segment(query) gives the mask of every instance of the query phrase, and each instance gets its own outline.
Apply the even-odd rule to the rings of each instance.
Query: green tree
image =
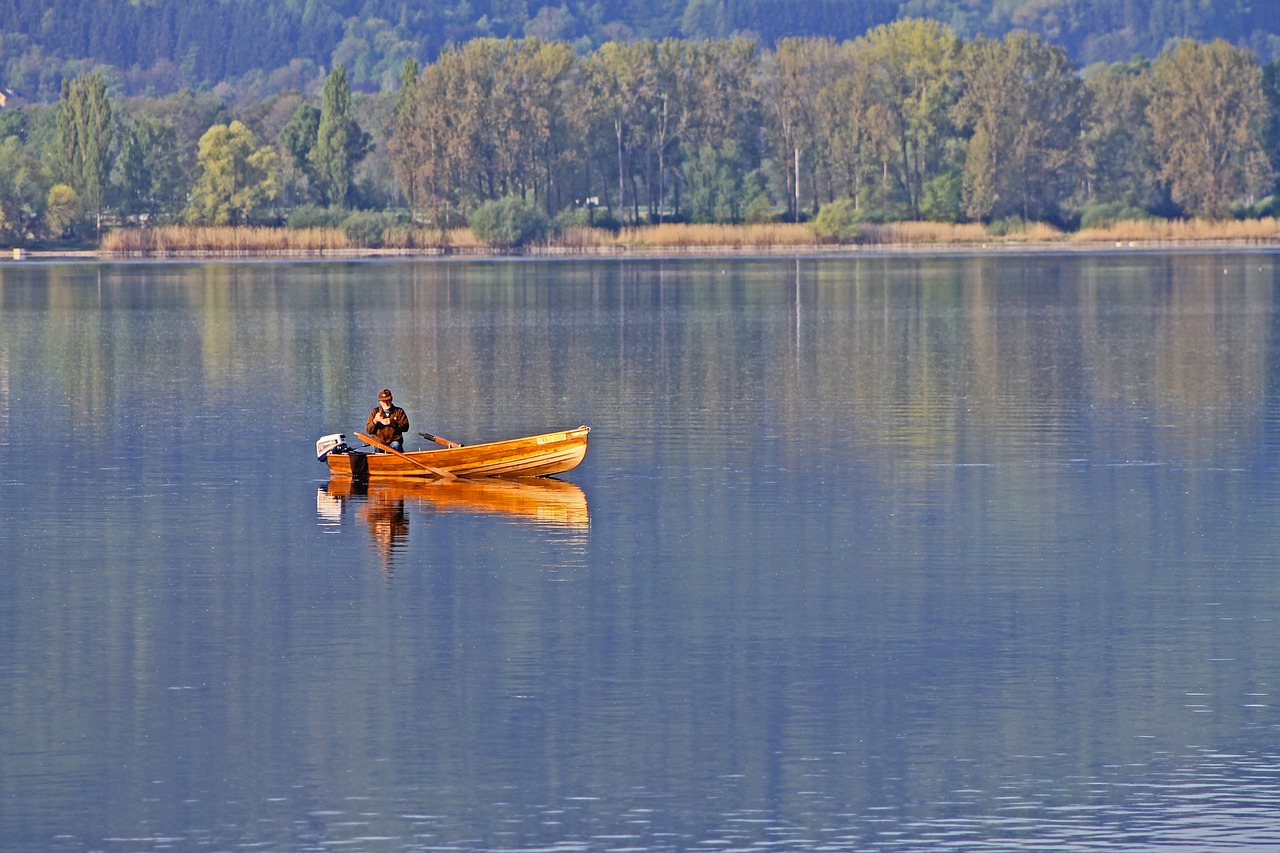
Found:
[[[1080,138],[1087,101],[1078,75],[1061,48],[1048,45],[1035,35],[1015,31],[999,42],[981,36],[966,47],[962,67],[963,92],[954,109],[961,124],[972,132],[964,169],[965,213],[975,219],[990,220],[1016,215],[1026,220],[1059,218],[1061,203],[1071,194],[1080,162]]]
[[[508,196],[503,198],[487,201],[479,206],[470,217],[469,224],[476,236],[490,245],[505,248],[515,247],[543,238],[548,228],[548,219],[537,206],[517,196]]]
[[[742,155],[755,160],[758,156],[760,141],[760,129],[763,123],[760,85],[760,53],[755,40],[737,39],[689,43],[685,48],[694,90],[688,102],[690,113],[680,129],[680,141],[691,150],[699,150],[705,145],[735,141]]]
[[[671,157],[678,152],[680,143],[692,114],[697,93],[692,60],[694,52],[683,40],[666,39],[656,45],[653,55],[654,98],[650,108],[652,113],[644,124],[651,161],[657,168],[649,187],[650,211],[661,222],[665,214],[668,175],[671,170]]]
[[[53,239],[59,239],[65,236],[79,218],[81,213],[81,200],[73,188],[66,184],[59,183],[52,186],[49,191],[45,206],[44,223],[46,234]]]
[[[1086,171],[1085,202],[1096,206],[1100,204],[1151,211],[1167,207],[1168,194],[1160,179],[1160,171],[1147,114],[1151,90],[1149,60],[1137,58],[1128,62],[1113,64],[1090,75],[1084,81],[1090,104],[1084,138],[1085,167]]]
[[[786,189],[788,210],[791,218],[798,222],[802,201],[800,183],[802,154],[814,150],[818,91],[827,75],[835,48],[834,42],[824,39],[789,38],[780,40],[764,67],[762,90],[772,148],[781,171]]]
[[[586,77],[593,116],[611,129],[615,146],[618,198],[616,210],[620,212],[625,205],[627,175],[635,176],[627,166],[642,135],[641,128],[646,115],[650,114],[654,91],[654,44],[648,40],[631,44],[608,42],[584,60]],[[633,219],[639,219],[637,193],[632,189]]]
[[[9,135],[0,140],[0,239],[13,243],[20,243],[32,236],[46,207],[50,179],[47,171],[42,165],[34,150],[17,135]]]
[[[325,83],[315,145],[309,156],[318,190],[324,203],[344,207],[350,206],[355,165],[370,151],[371,138],[357,124],[352,111],[352,98],[345,68],[340,64],[333,69]]]
[[[1270,61],[1263,69],[1262,85],[1264,93],[1269,105],[1269,119],[1264,139],[1264,146],[1270,162],[1272,174],[1280,173],[1280,59]]]
[[[831,242],[854,242],[861,234],[861,222],[859,213],[851,199],[842,198],[822,206],[818,214],[808,225],[810,232],[821,239]]]
[[[740,157],[736,144],[731,141],[722,146],[705,145],[699,151],[687,156],[684,169],[687,191],[685,203],[690,219],[695,222],[725,222],[736,223],[742,221],[750,204],[764,194],[763,180],[758,172],[751,171]]]
[[[1173,199],[1186,211],[1198,215],[1215,217],[1227,215],[1233,202],[1267,187],[1272,173],[1262,143],[1269,113],[1262,87],[1262,72],[1253,54],[1218,40],[1205,44],[1186,39],[1157,58],[1152,67],[1152,92],[1147,111],[1162,176],[1169,184]]]
[[[646,105],[647,111],[636,126],[645,151],[644,166],[651,212],[661,222],[674,186],[678,213],[682,170],[681,157],[687,152],[698,152],[707,145],[737,146],[735,157],[753,156],[759,147],[760,109],[755,83],[756,45],[745,40],[694,42],[667,38],[656,45],[652,53],[652,96]]]
[[[421,157],[418,170],[423,205],[429,210],[442,235],[461,205],[467,166],[473,163],[473,136],[467,124],[471,114],[459,105],[467,86],[459,49],[451,49],[444,52],[437,61],[423,69],[417,85],[413,121],[397,125],[397,133],[406,133],[404,140],[394,140],[395,145],[418,148]]]
[[[189,218],[214,225],[238,225],[247,221],[279,194],[279,156],[271,146],[260,146],[251,131],[241,122],[233,121],[228,125],[214,125],[200,139],[198,161],[201,172],[193,191],[192,207],[188,211]]]
[[[308,192],[313,195],[318,195],[317,182],[312,155],[317,143],[321,113],[320,109],[310,104],[304,103],[299,105],[290,119],[281,130],[280,142],[296,175],[301,174],[308,181]]]
[[[64,80],[58,115],[58,159],[60,177],[75,190],[89,210],[95,211],[99,236],[111,169],[113,132],[112,107],[102,75],[95,73],[70,80]]]
[[[864,188],[876,168],[876,160],[883,162],[885,150],[883,142],[887,135],[886,111],[877,103],[871,82],[867,44],[864,40],[841,44],[830,58],[828,72],[822,76],[814,101],[815,152],[827,202],[845,194],[852,200],[854,209],[861,211]]]
[[[182,205],[183,170],[177,146],[177,131],[172,125],[143,116],[134,119],[124,128],[118,160],[118,201],[120,211],[127,216],[143,218],[153,223],[161,216],[178,212]]]
[[[393,117],[392,131],[388,144],[394,173],[410,209],[411,219],[416,219],[416,212],[420,202],[424,167],[428,152],[422,112],[420,69],[416,60],[407,59],[402,68]]]
[[[523,83],[520,88],[525,115],[520,177],[521,186],[532,186],[536,198],[544,199],[543,209],[550,212],[561,206],[562,199],[557,198],[557,175],[563,168],[570,168],[579,158],[569,132],[568,101],[579,88],[572,48],[566,43],[526,39],[517,62]]]
[[[875,28],[867,34],[869,68],[877,102],[886,112],[896,156],[888,164],[895,178],[908,214],[914,218],[920,217],[924,185],[948,168],[946,144],[953,134],[950,122],[950,111],[957,95],[957,79],[961,42],[950,28],[936,21],[907,18]]]
[[[481,39],[468,44],[461,50],[463,95],[455,104],[455,119],[465,130],[474,158],[473,170],[478,180],[475,195],[484,200],[496,199],[513,191],[511,184],[516,156],[519,115],[511,87],[512,79],[507,71],[514,49],[511,40]]]
[[[405,103],[401,115],[412,106],[412,122],[400,122],[407,134],[394,143],[405,156],[419,150],[420,161],[435,188],[427,194],[443,193],[478,202],[514,193],[522,196],[531,191],[535,198],[550,197],[555,168],[567,143],[564,122],[565,78],[574,65],[572,51],[563,43],[545,43],[535,39],[479,39],[447,52],[421,75],[422,96]]]

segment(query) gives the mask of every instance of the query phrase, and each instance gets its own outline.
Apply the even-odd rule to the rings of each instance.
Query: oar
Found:
[[[369,445],[403,459],[429,472],[441,479],[456,479],[456,475],[444,470],[430,466],[402,452],[395,449],[375,438],[356,431],[357,436]]]
[[[419,435],[424,438],[435,442],[449,448],[456,448],[464,446],[447,439],[430,434],[426,432],[418,432]]]

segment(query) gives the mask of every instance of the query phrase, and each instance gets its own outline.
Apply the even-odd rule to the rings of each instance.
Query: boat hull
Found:
[[[408,452],[403,454],[350,452],[325,456],[331,475],[361,478],[403,477],[432,479],[440,477],[442,473],[461,478],[521,477],[546,476],[565,472],[579,465],[585,457],[589,427],[583,426],[570,430],[460,447]]]

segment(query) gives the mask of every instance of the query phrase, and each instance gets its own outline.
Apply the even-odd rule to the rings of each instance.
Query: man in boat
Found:
[[[403,434],[410,428],[406,412],[401,408],[394,405],[391,390],[383,388],[378,394],[379,404],[372,409],[366,421],[365,432],[369,435],[398,451],[403,451]]]

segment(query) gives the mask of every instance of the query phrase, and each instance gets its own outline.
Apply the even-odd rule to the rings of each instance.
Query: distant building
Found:
[[[10,102],[22,96],[18,92],[4,87],[0,87],[0,110],[12,105]]]

